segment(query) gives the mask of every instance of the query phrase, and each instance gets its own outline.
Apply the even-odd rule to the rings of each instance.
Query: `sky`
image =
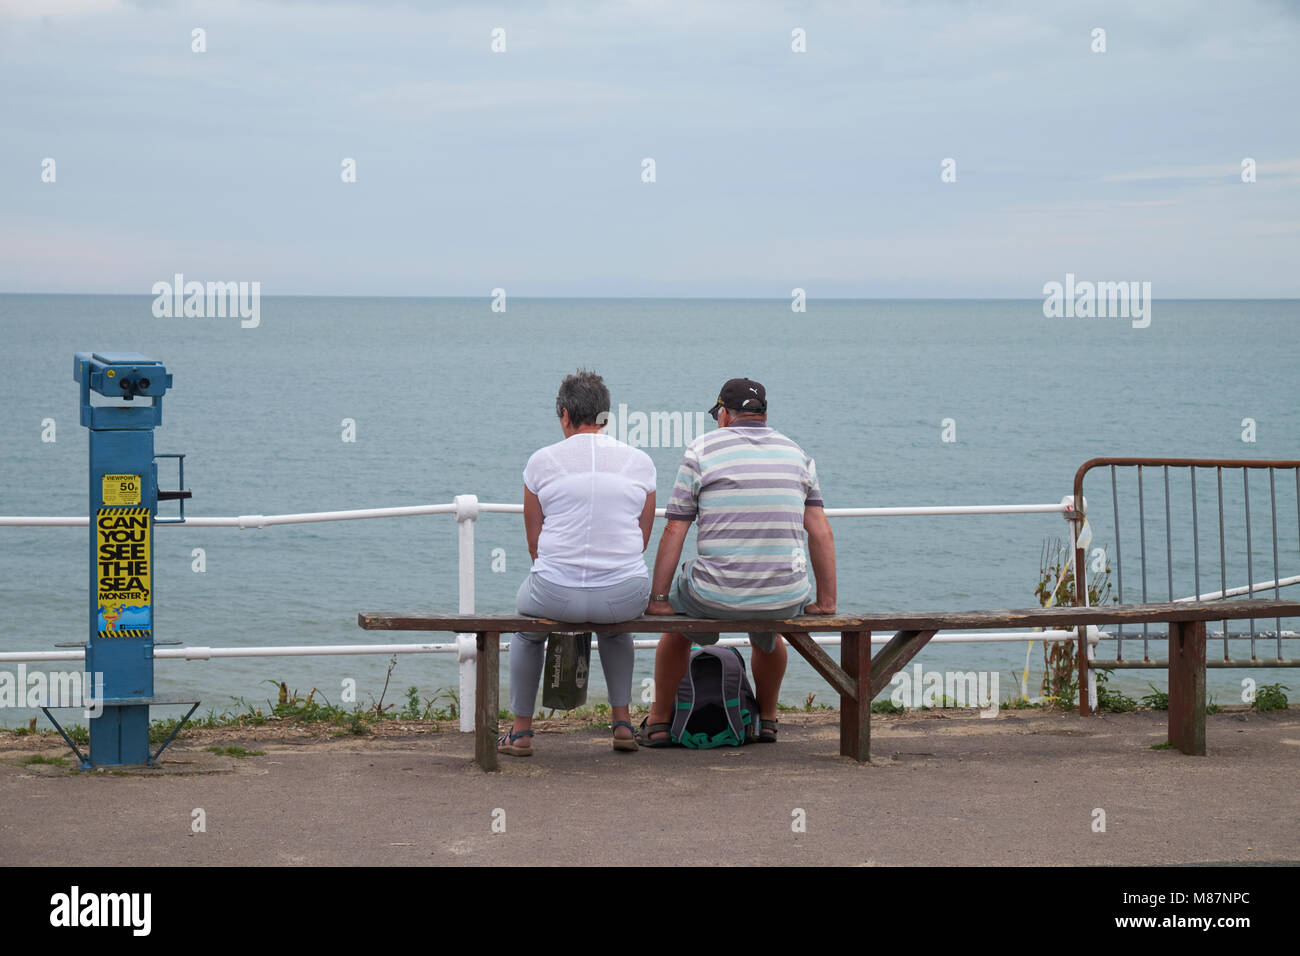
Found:
[[[262,294],[441,296],[627,296],[810,297],[1039,297],[1050,280],[1150,281],[1155,298],[1300,297],[1300,2],[948,2],[778,3],[763,0],[487,3],[0,0],[0,292],[148,293],[158,280],[260,281]],[[1242,182],[1244,159],[1254,160],[1255,182]],[[355,161],[355,182],[342,181],[347,159]],[[504,31],[504,51],[493,52],[494,30]]]

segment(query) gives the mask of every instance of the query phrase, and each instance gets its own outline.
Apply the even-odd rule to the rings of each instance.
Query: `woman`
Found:
[[[599,375],[581,370],[563,380],[555,405],[565,439],[532,454],[524,471],[524,520],[532,568],[517,594],[518,613],[574,623],[616,623],[640,616],[647,606],[651,582],[643,557],[654,519],[656,471],[649,455],[601,433],[610,411],[610,394]],[[515,756],[531,755],[532,719],[544,661],[546,632],[513,634],[510,657],[512,729],[499,739],[498,751]],[[638,749],[629,714],[634,651],[631,633],[597,633],[598,646],[613,716],[613,748],[624,752]]]

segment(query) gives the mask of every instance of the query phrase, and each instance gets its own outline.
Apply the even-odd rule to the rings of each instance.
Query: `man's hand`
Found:
[[[834,615],[836,608],[834,602],[823,602],[819,600],[805,606],[803,610],[803,615]]]
[[[650,601],[645,612],[646,615],[672,615],[676,613],[671,604],[667,601]]]

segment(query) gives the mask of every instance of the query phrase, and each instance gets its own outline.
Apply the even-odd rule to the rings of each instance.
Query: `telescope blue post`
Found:
[[[89,429],[89,496],[90,534],[88,639],[85,658],[87,676],[102,674],[102,714],[90,718],[90,766],[117,766],[149,763],[149,705],[154,697],[154,659],[153,526],[157,511],[158,494],[153,431],[161,422],[161,399],[173,382],[162,363],[132,352],[78,353],[74,357],[74,378],[80,384],[81,424]],[[92,393],[114,400],[115,404],[92,404]]]

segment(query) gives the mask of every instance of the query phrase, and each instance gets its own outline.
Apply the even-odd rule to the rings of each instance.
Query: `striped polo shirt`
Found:
[[[687,446],[665,513],[668,520],[697,520],[697,558],[691,565],[690,584],[701,604],[722,609],[772,610],[792,606],[810,596],[803,522],[805,506],[824,507],[813,461],[793,440],[760,422],[741,422],[699,436]]]

